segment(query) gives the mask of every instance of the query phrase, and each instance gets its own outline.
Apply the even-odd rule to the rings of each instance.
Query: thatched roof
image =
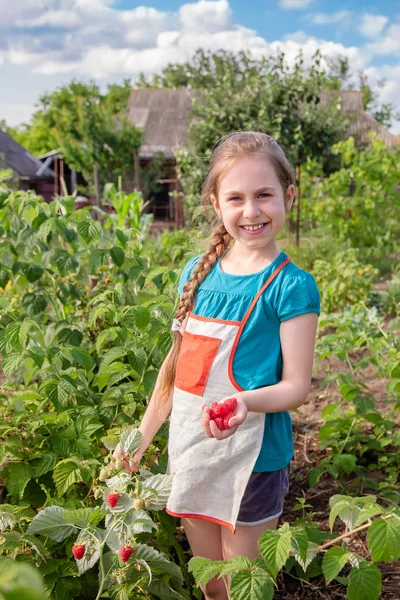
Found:
[[[145,88],[131,91],[128,103],[127,116],[138,127],[144,129],[144,140],[139,153],[141,158],[149,159],[157,152],[163,152],[167,158],[174,158],[178,150],[187,147],[188,135],[190,120],[191,98],[199,92],[187,89],[174,90],[170,89]],[[346,113],[352,113],[355,119],[347,132],[348,136],[352,135],[364,143],[369,143],[368,132],[375,131],[378,137],[384,140],[389,149],[400,144],[400,137],[392,134],[374,118],[364,112],[362,92],[352,90],[328,90],[321,92],[320,104],[321,108],[326,107],[334,98],[340,99],[341,110]]]
[[[43,171],[43,165],[41,161],[36,158],[8,134],[0,129],[0,168],[4,169],[11,168],[15,176],[21,179],[28,179],[53,178],[53,172],[48,168]],[[41,168],[43,172],[39,174]]]

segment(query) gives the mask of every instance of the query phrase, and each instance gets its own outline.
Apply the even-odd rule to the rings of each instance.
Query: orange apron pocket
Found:
[[[211,368],[219,347],[221,343],[221,339],[202,335],[198,335],[185,331],[183,335],[176,371],[175,386],[179,389],[198,396],[202,396],[204,391]]]

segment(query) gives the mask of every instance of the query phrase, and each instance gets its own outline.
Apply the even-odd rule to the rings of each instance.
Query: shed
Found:
[[[0,169],[11,169],[13,173],[13,178],[18,181],[18,186],[23,190],[32,189],[44,197],[46,201],[50,201],[53,194],[53,182],[54,172],[49,168],[44,166],[41,161],[36,158],[5,131],[0,130]]]

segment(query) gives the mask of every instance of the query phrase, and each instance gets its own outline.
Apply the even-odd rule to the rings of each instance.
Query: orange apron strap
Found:
[[[266,282],[261,288],[253,300],[245,315],[237,332],[229,359],[229,365],[228,369],[229,373],[229,377],[232,383],[239,391],[243,391],[243,390],[236,381],[233,375],[233,362],[235,354],[241,335],[246,324],[251,314],[253,309],[257,302],[260,297],[274,279],[279,273],[292,259],[288,256],[275,270],[271,275]]]

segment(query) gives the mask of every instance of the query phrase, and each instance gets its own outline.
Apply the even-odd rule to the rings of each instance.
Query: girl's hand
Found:
[[[138,449],[131,457],[128,453],[124,453],[121,449],[120,444],[118,444],[114,451],[113,456],[116,459],[123,459],[123,464],[121,468],[129,472],[138,472],[138,466],[142,457],[143,453]]]
[[[234,396],[237,400],[237,407],[229,421],[230,428],[221,431],[213,420],[210,419],[210,407],[204,404],[202,407],[202,418],[201,425],[207,437],[223,440],[229,437],[235,433],[239,426],[243,423],[247,416],[248,410],[246,404],[239,394],[235,394]],[[222,400],[223,403],[228,397]],[[229,396],[230,399],[233,396]]]

